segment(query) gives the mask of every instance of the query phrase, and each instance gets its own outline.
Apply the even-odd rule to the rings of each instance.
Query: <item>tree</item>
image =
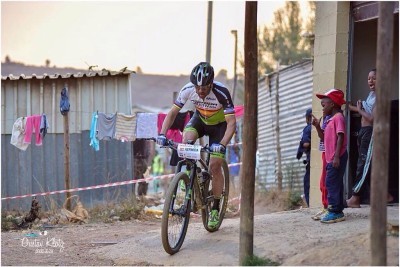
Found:
[[[306,38],[302,37],[302,33],[305,32],[312,33],[314,28],[315,14],[315,2],[309,2],[310,15],[308,20],[305,24],[301,18],[299,2],[291,1],[290,2],[286,2],[284,7],[277,10],[274,14],[274,20],[271,26],[265,26],[261,29],[258,30],[258,36],[259,48],[258,46],[259,76],[275,70],[276,62],[280,62],[280,65],[289,65],[311,56],[310,42]]]
[[[135,71],[137,75],[138,74],[143,74],[143,72],[141,68],[142,67],[137,66]]]
[[[45,64],[46,67],[50,67],[50,60],[48,59],[46,59]]]
[[[11,60],[9,55],[6,55],[5,59],[5,63],[11,63]]]
[[[227,70],[226,69],[222,69],[217,73],[216,77],[221,77],[226,78],[227,76]]]

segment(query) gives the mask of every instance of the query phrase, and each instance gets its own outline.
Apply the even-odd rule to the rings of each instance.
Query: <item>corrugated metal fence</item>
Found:
[[[70,146],[70,188],[93,186],[112,182],[130,180],[133,176],[133,147],[131,142],[107,141],[100,141],[100,151],[96,152],[89,145],[89,135],[92,113],[96,111],[110,113],[120,112],[127,114],[131,113],[131,100],[130,72],[116,73],[102,72],[97,73],[66,75],[36,76],[2,77],[1,90],[2,111],[1,167],[1,198],[6,197],[60,190],[65,189],[64,176],[64,140],[63,117],[59,110],[60,93],[63,87],[68,86],[71,108],[69,114]],[[16,118],[45,113],[50,124],[49,130],[43,141],[43,146],[36,146],[34,138],[26,151],[22,151],[10,144],[12,126]],[[132,185],[122,186],[71,193],[79,195],[86,208],[101,202],[115,200],[119,196],[124,196],[132,191]],[[19,209],[27,210],[30,206],[31,197],[2,201],[2,210]],[[60,194],[47,197],[37,197],[44,209],[51,207],[44,205],[50,203],[49,198],[61,205],[65,199],[65,194]]]
[[[305,117],[304,118],[306,109],[311,107],[312,103],[312,94],[313,78],[312,61],[307,60],[280,70],[279,75],[279,87],[278,91],[279,101],[279,135],[281,150],[281,159],[283,179],[283,188],[291,188],[298,191],[302,191],[303,185],[303,178],[305,171],[305,166],[301,160],[296,160],[296,154],[299,143],[302,130],[306,126]],[[260,185],[267,188],[273,187],[277,187],[277,162],[276,99],[276,89],[277,73],[272,73],[259,82],[258,95],[258,175]]]

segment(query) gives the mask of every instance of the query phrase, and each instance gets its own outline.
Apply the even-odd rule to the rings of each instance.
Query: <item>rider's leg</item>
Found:
[[[210,171],[213,178],[212,187],[213,194],[215,198],[214,204],[212,209],[216,209],[219,210],[219,206],[220,196],[222,195],[224,183],[224,178],[222,172],[222,164],[224,160],[223,158],[217,157],[211,157],[210,160]]]
[[[197,140],[198,136],[197,131],[190,129],[186,130],[186,128],[183,134],[183,143],[187,143],[187,141],[191,141],[195,142]]]

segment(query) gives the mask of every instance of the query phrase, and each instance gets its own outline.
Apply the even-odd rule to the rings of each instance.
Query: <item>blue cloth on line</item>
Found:
[[[90,130],[90,146],[92,146],[95,151],[99,151],[99,141],[97,138],[97,121],[98,115],[97,117],[97,112],[95,112],[92,114],[92,118]]]

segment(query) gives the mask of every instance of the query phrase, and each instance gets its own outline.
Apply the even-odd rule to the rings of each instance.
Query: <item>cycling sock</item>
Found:
[[[220,208],[219,207],[220,201],[219,197],[218,199],[214,199],[214,201],[212,209],[214,210],[218,210],[219,212]]]

